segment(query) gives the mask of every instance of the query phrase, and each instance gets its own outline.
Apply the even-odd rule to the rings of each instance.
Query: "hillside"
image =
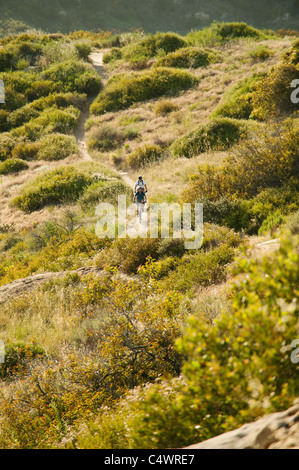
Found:
[[[163,0],[163,2],[156,0],[149,0],[145,3],[139,0],[127,0],[123,1],[115,0],[56,0],[49,2],[42,0],[27,0],[26,2],[18,0],[0,1],[2,26],[7,32],[13,28],[20,28],[23,24],[52,33],[59,31],[66,33],[76,30],[83,30],[114,29],[124,31],[134,28],[142,28],[147,32],[166,31],[171,30],[185,34],[193,28],[197,29],[210,25],[212,21],[244,21],[256,27],[276,30],[281,28],[290,29],[298,29],[299,21],[299,10],[297,0],[270,0],[266,3],[254,0],[249,3],[244,0],[229,0],[225,2],[217,0],[212,0],[208,3],[201,0]]]
[[[5,86],[5,99],[0,111],[0,337],[5,347],[5,361],[0,366],[0,448],[49,448],[158,449],[186,447],[225,433],[270,414],[289,409],[299,395],[298,363],[299,207],[299,123],[298,112],[299,46],[298,35],[260,30],[241,22],[222,22],[181,35],[173,32],[149,34],[139,31],[121,33],[81,31],[68,34],[28,31],[0,39],[0,78]],[[146,209],[139,221],[132,206],[134,183],[140,174],[148,185]],[[195,208],[203,204],[203,244],[190,247],[190,229],[201,235]],[[152,215],[156,204],[172,205],[170,230],[165,232],[166,220]],[[184,207],[191,207],[190,220],[182,215]],[[126,214],[127,233],[122,232]]]

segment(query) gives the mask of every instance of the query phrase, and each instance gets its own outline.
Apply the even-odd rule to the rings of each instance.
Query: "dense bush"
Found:
[[[38,141],[38,149],[37,158],[40,160],[45,160],[49,161],[54,160],[61,160],[66,158],[72,154],[78,153],[78,146],[77,148],[75,137],[61,134],[57,133],[52,133],[43,137]]]
[[[0,136],[0,160],[4,160],[11,155],[12,152],[14,148],[22,139],[19,138],[10,134],[11,133],[2,133]]]
[[[1,163],[0,164],[0,174],[2,175],[6,175],[12,173],[16,173],[20,171],[25,170],[29,168],[27,163],[24,161],[20,159],[14,158],[8,158],[8,159]]]
[[[164,156],[165,152],[161,146],[155,145],[146,144],[140,147],[139,147],[128,156],[128,162],[129,166],[133,169],[143,168],[156,162],[160,160]]]
[[[209,46],[216,46],[220,44],[225,41],[229,41],[236,38],[264,39],[268,36],[261,31],[254,28],[244,23],[240,22],[223,22],[223,23],[214,21],[210,26],[197,31],[192,31],[186,35],[186,39],[188,43],[192,45]]]
[[[93,178],[89,175],[79,171],[75,167],[68,167],[59,167],[56,169],[38,177],[26,187],[25,187],[20,195],[13,199],[12,205],[26,212],[31,212],[39,209],[48,204],[57,204],[65,202],[75,202],[83,192],[86,186],[90,185],[93,181]]]
[[[80,59],[87,61],[92,49],[90,42],[86,41],[79,41],[75,43],[75,48]]]
[[[29,161],[34,160],[38,157],[37,156],[39,150],[39,146],[38,143],[34,142],[21,142],[18,144],[13,148],[12,155],[15,158],[24,160]]]
[[[253,106],[251,101],[251,97],[254,85],[260,79],[260,75],[253,75],[252,77],[244,79],[238,83],[226,92],[223,97],[220,103],[214,112],[213,111],[213,116],[226,117],[238,119],[249,119],[250,116],[253,110]]]
[[[8,111],[1,109],[0,112],[0,132],[4,132],[9,130],[10,126],[8,120],[10,115]]]
[[[25,123],[36,117],[43,111],[54,106],[58,108],[67,108],[71,106],[78,108],[81,110],[86,106],[87,102],[85,94],[73,93],[60,93],[54,94],[52,93],[47,96],[40,98],[10,113],[8,121],[10,127],[16,127],[20,126]]]
[[[299,270],[298,239],[289,239],[282,242],[280,250],[270,257],[265,257],[262,261],[244,260],[240,262],[238,272],[242,275],[232,287],[232,312],[223,313],[212,325],[208,325],[194,316],[190,318],[182,338],[178,342],[179,351],[186,356],[183,372],[184,381],[168,385],[168,394],[163,389],[163,385],[152,387],[136,404],[135,422],[130,422],[130,431],[135,437],[135,441],[131,442],[132,447],[153,448],[181,447],[207,439],[238,427],[268,413],[284,410],[289,407],[298,395],[299,387],[298,376],[299,364],[291,360],[292,348],[291,344],[298,332],[298,306],[294,300],[298,292]],[[177,423],[167,427],[168,422]]]
[[[179,292],[186,292],[197,288],[200,286],[208,286],[226,281],[228,272],[227,271],[228,264],[232,262],[236,253],[234,246],[228,241],[208,250],[200,250],[194,254],[186,254],[182,259],[178,266],[165,280],[167,286]],[[233,245],[237,243],[237,239],[235,239]]]
[[[128,274],[136,273],[139,267],[145,264],[148,257],[156,259],[158,255],[159,239],[151,238],[140,238],[132,239],[128,237],[124,239],[120,238],[116,239],[110,248],[100,253],[96,260],[96,265],[101,268],[105,266],[114,266],[119,267],[120,270]]]
[[[43,358],[46,354],[43,348],[33,342],[34,343],[28,344],[22,343],[20,342],[16,343],[9,341],[5,346],[5,362],[0,365],[0,379],[6,379],[11,378],[16,375],[24,374],[27,372],[28,368],[29,361],[32,361],[32,359],[39,359]]]
[[[115,111],[126,108],[137,102],[146,101],[150,99],[159,97],[172,92],[192,87],[196,82],[195,77],[189,73],[184,71],[165,68],[155,68],[157,69],[147,71],[124,74],[116,79],[109,81],[104,89],[93,103],[90,109],[92,114],[102,114],[109,111]]]
[[[283,59],[290,64],[295,65],[295,66],[299,64],[299,39],[297,39],[293,44],[289,51],[288,51],[283,55]]]
[[[176,51],[168,54],[157,61],[156,66],[161,67],[191,68],[195,69],[201,67],[207,66],[215,59],[215,55],[210,51],[198,48],[190,47],[188,48],[183,48]]]
[[[90,151],[94,149],[105,152],[109,151],[121,146],[125,139],[124,134],[120,131],[111,126],[107,125],[102,125],[99,127],[92,127],[88,135],[88,147]]]
[[[155,112],[157,115],[161,115],[163,116],[168,114],[174,111],[178,111],[179,110],[179,106],[172,102],[168,100],[163,99],[163,100],[158,102],[155,107]]]
[[[110,49],[109,52],[105,53],[103,57],[103,63],[107,64],[116,60],[118,60],[122,58],[122,50],[119,48],[114,47]]]
[[[254,49],[249,52],[249,57],[250,57],[254,60],[265,61],[270,58],[273,54],[273,51],[269,49],[269,47],[268,46],[260,45]]]
[[[241,22],[225,22],[223,23],[216,23],[217,32],[220,36],[222,40],[237,38],[245,38],[264,39],[265,35],[261,31],[250,26],[245,23]]]
[[[81,112],[73,106],[62,109],[58,109],[57,106],[52,106],[51,108],[47,108],[39,114],[38,118],[33,118],[22,126],[14,129],[11,132],[12,136],[23,137],[33,141],[45,134],[58,133],[68,134],[75,130]]]
[[[298,132],[290,120],[282,123],[270,125],[266,128],[262,127],[241,141],[234,149],[234,153],[223,165],[216,168],[210,165],[199,168],[199,172],[191,177],[191,181],[183,196],[184,202],[193,202],[203,196],[211,200],[218,200],[221,196],[253,197],[260,191],[268,187],[279,187],[294,180],[294,184],[299,175],[298,142]]]
[[[185,40],[180,36],[176,34],[170,33],[158,33],[155,35],[150,35],[140,41],[136,43],[130,44],[123,49],[122,53],[122,57],[127,60],[138,61],[144,59],[148,59],[156,56],[158,52],[162,51],[167,54],[168,53],[173,52],[187,45]]]
[[[299,70],[293,64],[279,64],[272,69],[267,75],[255,84],[255,89],[251,96],[251,100],[253,107],[252,117],[256,118],[260,120],[275,119],[285,116],[297,110],[297,105],[291,101],[291,95],[292,91],[291,84],[293,80],[299,79]]]
[[[237,142],[246,130],[246,125],[240,121],[227,118],[222,119],[214,119],[207,124],[199,127],[186,136],[175,141],[170,148],[170,152],[176,157],[183,156],[187,158],[190,158],[204,152],[211,150],[223,150],[228,148]]]
[[[101,88],[101,79],[91,65],[79,60],[80,61],[69,61],[53,65],[42,73],[42,77],[47,80],[50,80],[55,83],[57,87],[63,92],[70,92],[85,93],[88,95],[92,95],[98,92]]]
[[[112,204],[118,204],[118,195],[126,195],[129,199],[131,201],[133,197],[133,193],[131,189],[122,182],[120,181],[113,181],[109,182],[102,181],[98,182],[95,182],[89,186],[88,186],[79,200],[79,203],[83,209],[87,208],[91,206],[96,207],[97,204],[101,202],[106,202]]]

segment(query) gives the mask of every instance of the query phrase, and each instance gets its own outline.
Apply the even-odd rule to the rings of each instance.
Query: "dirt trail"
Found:
[[[95,97],[89,99],[87,108],[82,111],[80,117],[77,129],[76,136],[77,143],[79,150],[79,152],[83,160],[88,161],[93,161],[93,160],[88,151],[87,146],[86,139],[85,124],[90,115],[89,109],[91,104]],[[89,56],[89,60],[93,67],[96,71],[101,77],[103,85],[105,85],[108,79],[108,74],[105,67],[103,62],[103,58],[105,51],[93,51]],[[134,181],[130,178],[126,172],[119,171],[115,169],[126,183],[133,189],[134,187]]]

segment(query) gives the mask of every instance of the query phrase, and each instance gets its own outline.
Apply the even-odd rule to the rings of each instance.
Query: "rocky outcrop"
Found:
[[[11,298],[22,295],[27,292],[52,279],[62,278],[70,274],[78,274],[79,276],[96,275],[100,275],[102,272],[93,267],[87,267],[71,271],[53,272],[49,272],[32,275],[25,278],[15,280],[0,287],[0,304]]]
[[[221,435],[191,446],[187,447],[189,449],[299,449],[299,400],[296,400],[293,406],[286,411],[268,415],[252,423],[244,425],[238,429]]]

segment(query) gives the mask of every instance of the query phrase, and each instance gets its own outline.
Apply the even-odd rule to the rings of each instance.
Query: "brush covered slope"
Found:
[[[5,83],[5,100],[0,109],[0,338],[5,347],[5,362],[0,364],[0,447],[21,449],[54,448],[165,449],[192,445],[233,429],[268,414],[288,409],[299,394],[297,342],[299,335],[298,311],[299,259],[299,139],[298,90],[292,86],[299,78],[299,41],[295,36],[262,31],[243,23],[220,23],[182,35],[172,32],[145,34],[139,31],[126,33],[88,32],[49,34],[33,31],[3,37],[0,50],[0,79]],[[188,204],[202,203],[204,209],[203,242],[199,249],[186,249],[186,238],[175,238],[171,225],[169,235],[153,238],[146,231],[140,236],[98,237],[98,203],[110,204],[117,215],[119,196],[126,196],[127,207],[132,203],[134,183],[140,173],[147,183],[149,203],[167,203],[177,210]],[[127,226],[135,223],[134,213]]]

